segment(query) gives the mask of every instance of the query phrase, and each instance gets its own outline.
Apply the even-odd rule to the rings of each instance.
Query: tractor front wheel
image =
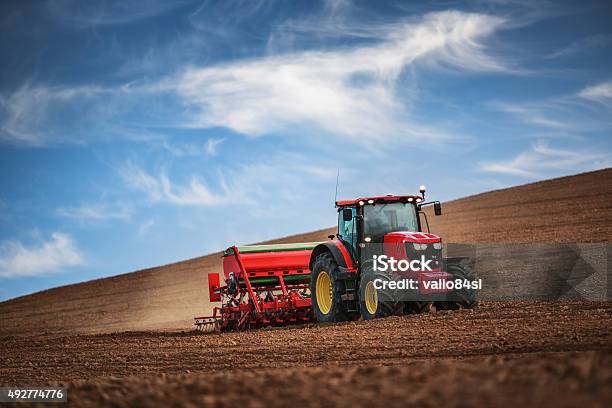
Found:
[[[383,281],[390,281],[391,277],[388,273],[380,271],[375,272],[370,268],[365,268],[362,272],[359,289],[359,300],[361,316],[365,320],[370,320],[376,318],[384,317],[392,315],[400,315],[403,311],[403,302],[397,301],[394,291],[388,290],[376,289],[374,282],[377,278]]]

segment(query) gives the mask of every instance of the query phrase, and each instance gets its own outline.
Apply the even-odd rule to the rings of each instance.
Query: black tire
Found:
[[[423,301],[408,301],[404,303],[404,314],[418,314],[425,313],[429,311],[431,302]]]
[[[338,266],[331,253],[327,252],[317,256],[314,263],[311,277],[310,286],[312,303],[312,307],[315,317],[318,322],[340,322],[349,320],[350,316],[347,312],[346,307],[341,297],[344,292],[344,282],[340,281],[337,277]],[[331,307],[327,313],[322,312],[317,300],[317,280],[320,274],[326,272],[331,279],[332,295]]]
[[[391,290],[376,290],[377,300],[376,310],[372,313],[368,308],[366,304],[366,289],[369,283],[373,284],[375,279],[380,279],[384,281],[388,281],[393,280],[391,273],[380,271],[375,271],[368,267],[362,270],[359,288],[359,304],[361,316],[365,320],[371,320],[377,318],[403,314],[404,303],[397,300],[397,294]]]
[[[478,305],[477,296],[477,291],[474,289],[468,289],[462,288],[462,289],[454,291],[450,300],[435,302],[435,306],[437,310],[447,310],[470,309],[474,308]],[[453,279],[459,279],[471,281],[477,280],[477,277],[474,271],[468,266],[460,262],[449,262],[446,266],[446,272],[447,272],[453,275]]]

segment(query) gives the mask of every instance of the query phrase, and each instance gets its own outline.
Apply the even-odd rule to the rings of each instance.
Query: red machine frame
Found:
[[[195,325],[202,330],[211,326],[222,331],[239,330],[269,326],[280,326],[308,322],[314,319],[309,291],[309,282],[288,283],[284,280],[289,277],[300,276],[310,276],[310,270],[306,268],[266,268],[251,272],[246,270],[240,251],[235,245],[226,250],[226,256],[234,256],[238,267],[238,273],[234,275],[235,283],[235,290],[231,288],[227,278],[224,286],[214,287],[219,284],[218,274],[209,274],[209,287],[211,294],[211,299],[217,299],[223,302],[222,307],[214,306],[212,316],[200,317],[195,317]],[[252,280],[258,278],[276,278],[279,283],[267,285],[253,285]]]

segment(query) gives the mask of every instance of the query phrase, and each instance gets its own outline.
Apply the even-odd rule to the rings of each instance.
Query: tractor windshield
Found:
[[[408,203],[394,202],[385,204],[367,205],[364,208],[364,233],[366,237],[371,237],[372,241],[377,242],[382,242],[384,235],[390,232],[403,231],[418,231],[417,217],[415,205]]]

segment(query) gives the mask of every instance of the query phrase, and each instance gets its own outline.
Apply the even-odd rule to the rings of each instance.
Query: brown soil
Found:
[[[120,379],[105,379],[96,384],[75,382],[69,400],[77,406],[90,406],[107,405],[112,401],[114,406],[169,406],[180,401],[180,405],[236,407],[282,406],[345,407],[376,406],[407,406],[428,407],[451,406],[507,406],[608,407],[612,397],[610,389],[612,354],[602,352],[583,352],[579,353],[566,353],[498,355],[457,359],[441,358],[414,359],[400,364],[387,366],[372,364],[358,366],[303,368],[288,368],[281,373],[272,369],[237,373],[172,375],[147,378],[135,377]]]
[[[95,281],[58,288],[0,303],[0,385],[67,384],[71,403],[83,406],[112,405],[125,406],[144,405],[285,406],[299,404],[315,406],[404,405],[429,406],[447,404],[454,406],[493,405],[579,405],[609,406],[612,401],[612,334],[612,304],[608,302],[484,302],[477,310],[449,312],[323,326],[315,325],[224,334],[204,334],[190,331],[193,316],[210,310],[206,297],[206,273],[220,270],[219,253],[174,264]],[[443,236],[447,242],[611,242],[612,232],[612,169],[492,192],[444,204],[444,216],[429,218],[433,231]],[[280,242],[322,240],[332,231],[328,229],[276,241]],[[128,330],[141,332],[113,333]]]
[[[224,334],[195,332],[173,333],[144,332],[33,338],[26,342],[20,337],[2,338],[3,352],[0,356],[0,384],[21,385],[59,383],[68,386],[71,401],[76,405],[97,404],[119,398],[123,407],[141,403],[214,402],[227,406],[236,403],[252,406],[273,401],[282,406],[297,400],[323,406],[328,401],[341,405],[393,403],[394,398],[420,405],[449,404],[455,406],[476,404],[553,402],[568,405],[579,403],[606,405],[612,395],[609,385],[612,380],[612,304],[607,302],[536,302],[512,303],[490,302],[476,309],[328,325],[313,325]]]

